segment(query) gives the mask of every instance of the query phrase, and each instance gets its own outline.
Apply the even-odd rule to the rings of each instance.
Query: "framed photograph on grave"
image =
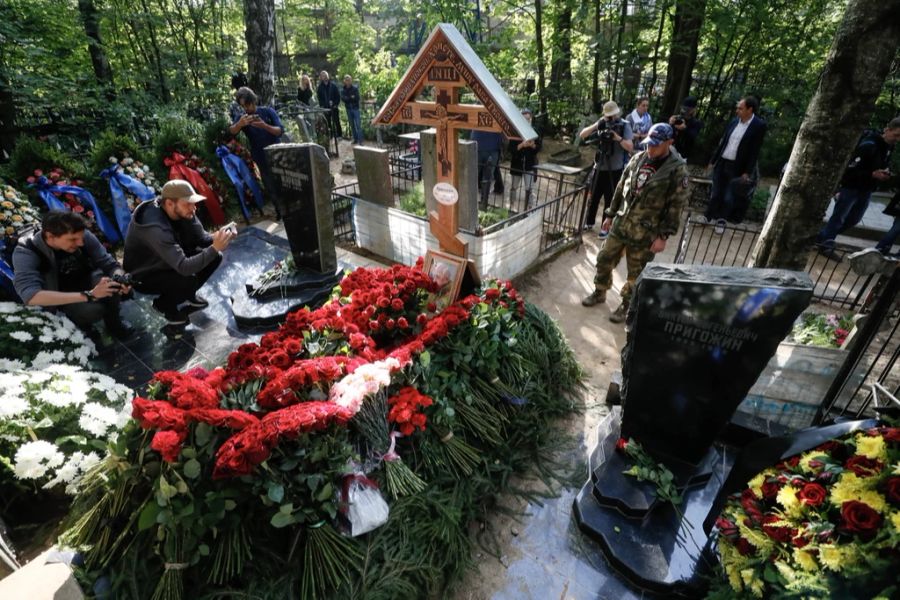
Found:
[[[424,268],[425,272],[438,283],[439,288],[436,294],[435,303],[440,311],[456,300],[464,277],[468,269],[467,259],[438,251],[428,250],[425,257]]]

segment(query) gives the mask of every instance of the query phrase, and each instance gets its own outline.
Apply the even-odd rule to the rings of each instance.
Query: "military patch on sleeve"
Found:
[[[681,183],[683,188],[687,188],[689,185],[689,176],[687,175],[686,174],[683,178]]]

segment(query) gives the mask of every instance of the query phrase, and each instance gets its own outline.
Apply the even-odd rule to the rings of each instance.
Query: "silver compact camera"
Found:
[[[230,232],[233,235],[237,235],[238,231],[236,222],[232,221],[222,227],[222,230]]]

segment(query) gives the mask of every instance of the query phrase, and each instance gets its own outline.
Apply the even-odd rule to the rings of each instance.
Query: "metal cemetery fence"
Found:
[[[479,232],[466,231],[474,235],[484,235],[504,228],[539,211],[542,219],[541,253],[545,253],[581,237],[581,221],[584,210],[586,182],[538,175],[534,180],[532,201],[529,205],[524,188],[520,188],[515,198],[509,199],[511,180],[508,167],[500,167],[505,188],[503,194],[489,193],[486,208],[498,218],[497,222],[483,228]],[[332,189],[332,204],[334,211],[334,232],[336,241],[347,244],[354,244],[355,238],[352,222],[352,203],[360,195],[358,181]],[[420,185],[421,167],[408,158],[399,158],[399,151],[396,159],[391,155],[391,175],[395,208],[399,207],[401,198]]]
[[[762,227],[756,224],[726,224],[722,233],[715,233],[715,223],[709,223],[701,216],[695,216],[688,212],[680,239],[675,262],[682,264],[695,264],[744,267],[748,265],[752,251]],[[844,309],[859,312],[866,312],[868,304],[867,299],[875,284],[876,277],[872,275],[865,276],[856,274],[850,267],[850,263],[844,258],[856,250],[835,249],[835,255],[841,260],[831,260],[820,254],[814,248],[810,250],[805,269],[815,283],[814,298],[822,302]]]

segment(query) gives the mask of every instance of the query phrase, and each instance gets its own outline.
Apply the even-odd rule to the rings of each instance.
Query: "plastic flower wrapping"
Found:
[[[132,391],[105,375],[62,364],[54,364],[39,369],[8,371],[0,374],[0,469],[9,468],[20,482],[34,484],[45,489],[62,486],[70,496],[78,492],[78,485],[85,472],[100,462],[107,443],[115,441],[119,431],[129,420]]]
[[[96,354],[95,345],[65,316],[52,313],[37,307],[31,307],[11,302],[0,302],[0,372],[27,369],[40,369],[59,363],[87,366],[90,357]]]
[[[897,567],[900,560],[900,427],[880,426],[849,434],[787,459],[755,476],[741,493],[732,496],[717,521],[719,553],[732,593],[743,597],[896,597]]]
[[[0,218],[0,237],[7,236],[14,236],[21,227],[38,224],[41,218],[39,212],[30,202],[26,196],[13,187],[0,180]]]

